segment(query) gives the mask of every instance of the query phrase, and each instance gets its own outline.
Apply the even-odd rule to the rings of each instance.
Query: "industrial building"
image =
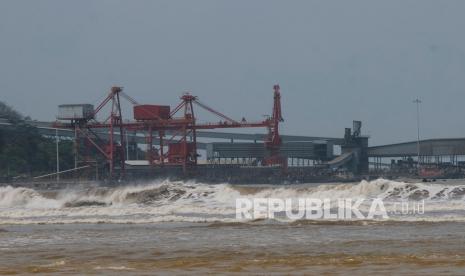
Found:
[[[238,142],[234,143],[216,142],[206,144],[206,157],[208,162],[217,164],[228,163],[232,163],[248,165],[260,165],[260,161],[266,156],[266,151],[263,143],[252,143]],[[312,142],[283,142],[280,148],[280,155],[288,159],[288,165],[293,166],[295,165],[300,166],[311,165],[333,159],[333,148],[332,144],[325,141],[314,141]]]
[[[121,87],[113,87],[107,96],[96,108],[89,104],[65,104],[58,107],[58,121],[54,122],[27,121],[26,123],[37,127],[42,135],[75,141],[76,165],[93,164],[104,164],[101,169],[108,170],[110,178],[114,173],[125,173],[126,168],[162,171],[179,167],[184,172],[200,167],[229,168],[262,168],[279,167],[286,171],[292,171],[298,168],[300,174],[307,172],[314,174],[328,174],[340,172],[347,172],[357,175],[365,175],[387,171],[417,173],[420,167],[460,168],[465,167],[465,138],[433,139],[369,147],[369,137],[362,134],[362,121],[353,121],[353,128],[346,128],[342,138],[336,137],[304,136],[282,135],[279,131],[279,124],[283,121],[281,113],[281,97],[279,85],[275,85],[273,91],[273,108],[270,116],[264,120],[253,121],[235,120],[199,101],[197,97],[187,94],[182,95],[180,104],[173,108],[164,105],[140,104],[122,91]],[[195,115],[194,106],[204,109],[219,118],[218,122],[200,123]],[[229,129],[232,128],[264,128],[266,132],[257,134],[220,132],[212,129]],[[120,99],[124,98],[133,104],[132,120],[123,120]],[[87,156],[89,146],[101,154],[99,158]],[[8,127],[10,122],[0,119],[0,127]],[[106,105],[110,106],[110,114],[101,114]],[[102,121],[97,120],[98,115],[106,119]]]
[[[426,176],[430,175],[437,176],[447,176],[452,177],[461,176],[465,167],[465,138],[444,138],[442,139],[430,139],[400,143],[371,147],[368,150],[369,161],[374,171],[387,171],[397,173],[417,173],[418,167],[424,170],[420,173]]]

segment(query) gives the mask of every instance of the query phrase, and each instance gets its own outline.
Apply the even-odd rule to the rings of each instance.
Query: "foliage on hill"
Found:
[[[7,119],[10,121],[14,122],[18,122],[24,119],[22,115],[6,104],[0,101],[0,118]]]
[[[45,137],[39,134],[38,129],[25,123],[25,117],[4,103],[0,101],[0,118],[9,120],[12,124],[12,126],[0,129],[0,177],[5,178],[20,176],[34,176],[46,173],[50,173],[56,171],[56,145],[54,137]],[[59,145],[61,170],[71,168],[74,164],[74,159],[72,155],[72,142],[68,141],[60,141]]]

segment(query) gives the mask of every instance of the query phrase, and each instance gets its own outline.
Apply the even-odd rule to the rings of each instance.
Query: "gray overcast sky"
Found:
[[[363,132],[370,135],[372,145],[416,139],[415,105],[411,101],[419,96],[422,100],[422,138],[465,137],[465,1],[390,0],[382,1],[168,1],[62,1],[43,1],[1,0],[0,5],[0,98],[26,115],[42,120],[55,120],[57,104],[86,102],[97,104],[113,84],[124,86],[127,93],[143,103],[176,104],[183,91],[190,90],[204,102],[236,118],[258,119],[271,111],[273,83],[280,83],[283,96],[284,133],[291,134],[343,137],[343,128],[350,126],[353,119],[363,120]]]

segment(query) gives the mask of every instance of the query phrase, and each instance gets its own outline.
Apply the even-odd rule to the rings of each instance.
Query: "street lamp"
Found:
[[[59,151],[59,143],[58,128],[55,129],[55,133],[56,151],[56,181],[59,182],[60,180],[60,168]]]
[[[417,118],[417,168],[419,171],[420,167],[420,115],[419,106],[421,102],[422,101],[417,98],[412,102],[416,104]]]

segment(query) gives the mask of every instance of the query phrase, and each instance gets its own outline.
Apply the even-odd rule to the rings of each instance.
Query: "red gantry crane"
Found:
[[[181,101],[172,111],[169,106],[153,105],[142,105],[122,91],[122,87],[112,87],[107,96],[88,118],[71,119],[70,124],[56,123],[56,127],[73,129],[75,133],[76,154],[78,150],[79,140],[84,137],[86,145],[91,145],[97,149],[108,162],[110,177],[114,175],[116,164],[120,166],[123,176],[125,171],[125,151],[124,147],[125,131],[143,131],[146,135],[147,151],[146,158],[151,166],[182,165],[184,172],[189,167],[197,166],[197,130],[202,130],[224,128],[250,128],[265,127],[269,131],[264,144],[269,154],[262,161],[262,165],[280,165],[287,168],[287,159],[280,156],[281,139],[279,135],[279,123],[283,121],[281,110],[281,98],[279,85],[274,85],[274,101],[272,115],[264,120],[255,122],[247,122],[244,118],[240,121],[235,120],[199,101],[198,97],[186,93],[180,97]],[[194,106],[199,107],[219,117],[221,121],[214,123],[199,123],[194,112]],[[134,121],[123,122],[120,98],[124,98],[134,105]],[[110,105],[110,115],[102,122],[97,121],[96,117],[106,105]],[[95,129],[105,129],[108,135],[105,141]],[[159,150],[154,149],[154,131],[158,134]],[[165,147],[169,148],[166,152]]]

